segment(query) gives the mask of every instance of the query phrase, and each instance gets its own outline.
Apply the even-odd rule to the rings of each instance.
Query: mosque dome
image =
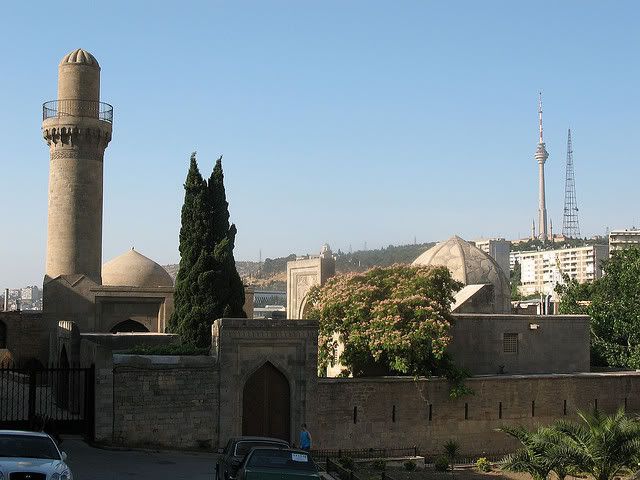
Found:
[[[76,49],[68,54],[61,60],[60,65],[67,64],[76,64],[92,66],[99,68],[99,65],[95,57],[90,53],[85,50],[81,49]]]
[[[154,287],[173,287],[173,280],[166,270],[160,265],[152,260],[132,249],[125,253],[109,261],[102,266],[102,284],[106,286]]]
[[[412,265],[435,266],[444,266],[449,269],[454,279],[466,285],[478,285],[489,284],[493,286],[496,306],[497,311],[510,311],[510,297],[511,291],[509,281],[500,267],[494,259],[474,245],[457,236],[453,236],[446,241],[439,243],[419,256]]]

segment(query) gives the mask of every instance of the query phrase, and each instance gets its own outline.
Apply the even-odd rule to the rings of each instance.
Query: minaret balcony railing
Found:
[[[95,118],[109,123],[113,123],[113,106],[107,103],[89,100],[82,100],[67,99],[63,100],[54,100],[43,103],[43,121],[51,118],[72,117],[82,117]]]

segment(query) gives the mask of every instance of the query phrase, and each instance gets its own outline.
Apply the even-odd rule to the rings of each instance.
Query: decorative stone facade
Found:
[[[335,260],[328,245],[324,245],[319,256],[313,256],[301,257],[293,261],[287,262],[287,319],[301,319],[305,318],[305,310],[308,291],[314,286],[324,284],[326,280],[335,275]]]
[[[213,354],[217,361],[220,381],[219,441],[222,445],[229,437],[242,435],[243,388],[250,376],[268,362],[279,370],[286,378],[289,384],[290,400],[290,430],[293,441],[298,426],[305,421],[308,413],[314,409],[315,390],[317,375],[317,322],[307,321],[225,319],[215,321],[212,328]]]

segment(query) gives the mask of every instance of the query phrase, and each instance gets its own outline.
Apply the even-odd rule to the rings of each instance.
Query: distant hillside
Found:
[[[408,264],[412,262],[423,252],[432,247],[436,243],[431,242],[427,243],[396,246],[390,245],[384,248],[371,250],[363,250],[350,253],[346,253],[339,250],[333,253],[336,257],[336,269],[338,273],[361,272],[376,266],[389,266],[395,264]],[[295,253],[285,257],[267,258],[260,266],[259,262],[243,261],[235,261],[240,276],[247,282],[265,290],[286,290],[286,263],[296,259]],[[174,279],[178,269],[178,265],[166,265],[164,267]]]
[[[251,276],[255,274],[258,270],[259,266],[259,262],[245,261],[236,261],[236,267],[239,273],[242,278]],[[169,265],[165,265],[163,266],[174,280],[175,280],[179,266],[178,264],[171,264]]]

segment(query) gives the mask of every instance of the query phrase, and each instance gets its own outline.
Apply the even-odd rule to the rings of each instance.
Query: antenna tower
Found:
[[[576,196],[572,146],[571,131],[569,128],[568,132],[566,170],[565,191],[565,198],[563,224],[562,232],[565,237],[574,238],[580,238],[580,233],[578,215],[578,210]]]

